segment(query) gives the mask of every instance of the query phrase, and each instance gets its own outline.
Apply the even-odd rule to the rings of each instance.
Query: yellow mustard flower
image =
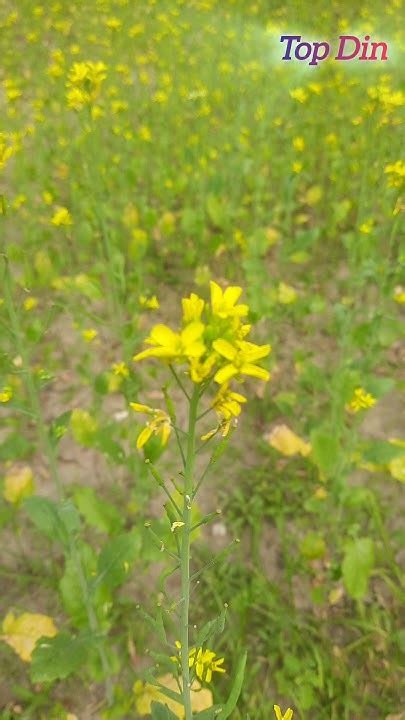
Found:
[[[289,707],[286,712],[283,714],[279,705],[274,705],[274,709],[276,720],[292,720],[293,716],[293,710]]]
[[[106,65],[102,62],[84,61],[86,62],[75,62],[68,73],[67,86],[67,98],[68,106],[76,110],[81,110],[85,105],[89,105],[95,102],[98,98],[101,86],[107,76],[106,71]]]
[[[149,357],[161,358],[169,361],[175,360],[201,357],[205,351],[205,346],[201,338],[204,331],[204,325],[200,322],[192,322],[185,327],[180,333],[176,333],[168,327],[160,323],[154,327],[145,342],[153,346],[137,354],[133,358],[136,362]]]
[[[31,496],[34,492],[34,483],[32,470],[28,465],[20,468],[15,467],[10,469],[5,475],[4,482],[3,496],[7,502],[17,505],[25,498]]]
[[[189,298],[182,298],[183,318],[183,323],[188,324],[192,322],[201,321],[201,316],[205,305],[204,300],[194,293],[191,293]]]
[[[217,358],[215,353],[211,353],[203,362],[200,358],[190,358],[190,376],[193,382],[198,384],[202,382],[210,376],[216,363]]]
[[[6,165],[8,161],[12,156],[14,151],[12,146],[7,145],[3,134],[0,132],[0,170],[2,170]]]
[[[393,297],[394,300],[399,304],[404,304],[405,302],[405,289],[401,286],[396,286],[394,290]]]
[[[280,282],[277,289],[277,299],[280,304],[291,304],[297,301],[297,293],[295,289],[291,286],[283,282]]]
[[[145,308],[148,309],[154,310],[155,309],[159,309],[160,305],[158,299],[156,295],[153,295],[149,298],[142,294],[139,298],[140,305]]]
[[[210,282],[211,298],[211,305],[213,314],[223,319],[231,317],[242,317],[247,315],[249,309],[247,305],[236,305],[239,298],[242,293],[242,288],[235,286],[229,286],[224,292],[216,282],[212,281]]]
[[[270,373],[266,370],[256,365],[256,361],[264,358],[270,353],[271,349],[270,345],[265,345],[261,346],[245,341],[238,341],[233,345],[225,339],[221,338],[213,342],[213,347],[217,353],[229,361],[226,365],[219,369],[215,375],[214,380],[221,385],[227,382],[232,378],[242,375],[248,375],[266,381],[270,378]]]
[[[81,331],[81,334],[84,340],[89,343],[93,341],[97,336],[98,335],[98,331],[92,328],[88,328]]]
[[[217,415],[218,421],[217,427],[202,436],[200,440],[206,441],[214,436],[217,432],[221,432],[223,437],[227,436],[231,427],[232,421],[236,422],[236,418],[241,414],[241,405],[247,401],[243,395],[233,391],[229,387],[227,383],[221,386],[212,403],[212,407],[215,411]]]
[[[57,633],[57,629],[52,618],[45,615],[34,613],[23,613],[18,618],[10,611],[4,619],[2,626],[2,634],[0,638],[8,644],[20,657],[25,662],[31,662],[33,651],[38,640],[42,637],[54,637]]]
[[[200,680],[210,683],[212,680],[213,673],[224,673],[227,671],[222,666],[225,658],[220,658],[216,659],[216,653],[210,650],[201,648],[194,648],[190,650],[189,657],[189,667],[195,669],[195,673]]]
[[[56,226],[72,226],[73,222],[71,215],[68,209],[64,207],[57,207],[51,219],[51,223]]]
[[[121,361],[122,362],[114,363],[112,366],[112,370],[114,375],[126,378],[127,377],[129,376],[129,369],[125,362]]]
[[[201,648],[191,648],[189,652],[189,667],[194,669],[198,679],[208,683],[212,681],[213,672],[224,673],[227,671],[222,666],[225,658],[220,658],[216,659],[216,653],[208,649]],[[175,645],[178,651],[176,655],[171,656],[171,660],[181,666],[181,657],[182,647],[180,642],[176,640]]]
[[[30,296],[24,300],[23,306],[26,311],[30,311],[34,309],[38,306],[39,301],[36,297]]]
[[[153,434],[160,438],[162,447],[166,445],[170,436],[172,427],[169,415],[163,410],[152,408],[146,405],[133,402],[131,402],[130,406],[134,411],[145,414],[150,415],[152,419],[140,433],[137,440],[137,448],[141,449],[148,441]]]
[[[353,396],[349,402],[346,406],[347,411],[352,413],[356,413],[361,410],[370,408],[374,406],[376,402],[376,398],[373,397],[371,393],[366,392],[364,388],[360,387],[354,390]]]
[[[12,399],[13,395],[13,390],[11,386],[4,386],[0,391],[0,403],[6,403],[10,401]]]
[[[305,143],[304,138],[300,137],[302,136],[296,136],[298,137],[294,137],[292,142],[294,150],[298,152],[302,152],[305,148]]]

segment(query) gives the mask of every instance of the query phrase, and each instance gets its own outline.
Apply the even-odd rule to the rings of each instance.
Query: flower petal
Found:
[[[181,333],[181,341],[183,345],[187,347],[189,345],[200,339],[204,331],[204,324],[200,322],[196,321],[191,323],[185,327]]]
[[[214,377],[215,382],[222,384],[226,382],[236,375],[237,375],[239,371],[235,366],[231,364],[226,364],[223,368],[219,369]]]
[[[176,357],[177,353],[173,347],[154,347],[143,351],[137,354],[133,357],[133,361],[137,362],[143,359],[151,357],[162,358],[166,358],[168,359]]]
[[[148,414],[153,414],[154,412],[153,408],[150,407],[146,405],[137,403],[135,402],[130,402],[130,407],[136,412],[138,412]]]
[[[240,373],[250,376],[266,381],[268,381],[270,377],[270,373],[265,369],[250,363],[246,363],[241,366]]]
[[[235,305],[242,293],[242,288],[237,286],[230,286],[225,290],[223,298],[224,302],[228,305]]]
[[[150,438],[153,432],[150,426],[146,426],[141,432],[139,436],[138,437],[136,445],[138,449],[141,449],[147,442]]]
[[[222,302],[223,295],[222,290],[218,284],[211,280],[210,285],[211,303],[213,310]]]
[[[237,351],[235,347],[225,339],[220,338],[213,342],[213,348],[221,355],[230,361],[234,360],[235,356],[237,355]]]
[[[178,341],[178,336],[172,329],[167,326],[163,324],[158,324],[152,328],[149,339],[157,345],[174,347]]]

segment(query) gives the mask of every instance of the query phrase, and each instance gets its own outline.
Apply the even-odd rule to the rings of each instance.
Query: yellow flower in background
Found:
[[[287,457],[293,456],[299,454],[305,457],[309,455],[311,451],[311,445],[303,440],[297,435],[285,424],[280,424],[273,428],[273,429],[265,438],[271,446]]]
[[[353,396],[349,402],[346,406],[346,410],[352,413],[356,413],[364,409],[368,409],[374,406],[376,402],[376,398],[374,398],[371,394],[366,392],[363,387],[359,387],[354,390]]]
[[[59,206],[55,211],[51,219],[51,223],[56,226],[72,226],[73,222],[72,218],[68,209],[64,207]]]
[[[141,139],[146,142],[151,142],[152,138],[152,134],[150,129],[147,126],[143,125],[138,129],[138,134],[140,138]]]
[[[10,401],[12,399],[13,395],[13,391],[11,386],[4,386],[0,391],[0,403],[6,403]]]
[[[114,363],[112,366],[112,370],[114,375],[125,378],[129,376],[129,369],[125,362],[121,361],[122,362]]]
[[[235,286],[229,286],[224,292],[216,282],[212,281],[210,282],[211,298],[211,305],[213,314],[223,319],[231,317],[241,317],[247,315],[249,309],[247,305],[236,305],[239,298],[242,293],[242,288]]]
[[[31,662],[31,657],[37,642],[41,637],[54,637],[57,633],[57,629],[52,618],[42,614],[23,613],[18,618],[10,611],[6,616],[3,622],[1,639],[14,649],[24,662]]]
[[[39,301],[36,297],[30,296],[24,300],[23,306],[26,311],[30,311],[34,309],[38,306]]]
[[[93,341],[97,336],[98,335],[98,331],[92,328],[87,328],[89,329],[84,329],[80,332],[84,340],[89,343]]]
[[[98,98],[102,84],[107,76],[106,72],[107,68],[103,62],[98,62],[87,61],[83,62],[75,62],[69,71],[66,85],[67,89],[66,99],[67,97],[68,107],[76,110],[80,110],[86,105],[93,104]]]
[[[204,300],[194,293],[191,293],[189,298],[182,298],[183,317],[183,321],[186,325],[192,322],[201,321],[201,316],[205,305]]]
[[[138,449],[141,449],[153,435],[160,437],[161,445],[165,446],[169,439],[172,428],[169,415],[163,410],[152,408],[146,405],[133,402],[131,402],[130,407],[136,412],[146,414],[152,417],[151,421],[147,423],[146,427],[141,432],[138,437],[136,445]]]
[[[162,324],[156,325],[152,330],[149,337],[144,342],[148,344],[153,345],[153,347],[143,351],[134,356],[133,360],[137,362],[143,359],[151,357],[160,358],[168,361],[178,359],[198,358],[202,356],[205,350],[205,346],[201,339],[204,331],[204,325],[200,322],[192,322],[183,329],[180,333],[176,333],[168,327]]]
[[[148,683],[144,683],[138,681],[134,684],[133,689],[135,696],[135,705],[137,713],[142,717],[150,715],[152,703],[154,701],[164,704],[172,711],[179,720],[184,720],[185,712],[183,704],[176,701],[168,697],[156,686]],[[213,697],[210,689],[202,688],[197,681],[193,681],[191,688],[191,702],[193,712],[197,713],[210,708],[213,704]],[[170,673],[157,678],[157,682],[162,686],[174,692],[179,692],[179,688],[177,680]],[[180,685],[181,688],[181,679],[179,679]]]
[[[283,282],[280,282],[277,289],[277,299],[280,304],[291,304],[297,301],[297,293],[295,289],[291,286]]]
[[[274,709],[276,720],[292,720],[293,716],[293,710],[289,708],[287,710],[283,715],[279,705],[274,705]]]
[[[300,137],[302,136],[298,136],[293,138],[292,145],[293,143],[293,148],[298,152],[302,152],[305,148],[305,143],[304,138]]]
[[[13,154],[14,150],[12,146],[7,145],[3,134],[0,132],[0,170],[4,169],[8,161]]]
[[[393,297],[394,300],[399,304],[404,304],[405,302],[405,289],[401,286],[396,286],[394,290]]]
[[[397,162],[387,164],[384,171],[388,176],[388,187],[400,187],[404,184],[405,178],[405,162],[400,160],[396,161]]]
[[[154,310],[155,309],[159,309],[160,305],[160,304],[156,295],[153,295],[149,298],[142,294],[139,298],[140,305],[145,308],[148,309]]]
[[[372,219],[368,219],[359,226],[359,231],[363,234],[369,234],[372,232],[374,224],[374,220]]]
[[[25,498],[31,496],[34,492],[34,485],[33,472],[29,466],[20,467],[13,468],[6,473],[4,480],[3,496],[7,502],[17,505]]]
[[[213,379],[219,384],[227,383],[231,378],[243,375],[251,376],[266,381],[270,378],[270,373],[266,370],[256,365],[257,361],[265,357],[270,353],[271,349],[270,345],[265,345],[261,346],[245,341],[236,341],[235,346],[223,339],[218,339],[213,342],[213,347],[217,353],[229,361],[226,365],[219,369]]]
[[[292,90],[291,90],[289,94],[290,94],[291,98],[296,100],[300,103],[305,103],[307,100],[309,96],[307,92],[302,88],[296,88]]]

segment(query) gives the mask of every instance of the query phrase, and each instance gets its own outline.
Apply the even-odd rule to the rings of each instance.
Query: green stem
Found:
[[[181,577],[181,617],[180,621],[181,663],[183,703],[185,711],[185,720],[193,720],[193,713],[191,703],[189,657],[189,616],[190,594],[190,547],[191,525],[191,509],[195,455],[195,440],[199,392],[198,386],[195,386],[193,394],[190,399],[189,410],[188,439],[187,444],[186,463],[184,477],[184,493],[182,538],[180,563]]]

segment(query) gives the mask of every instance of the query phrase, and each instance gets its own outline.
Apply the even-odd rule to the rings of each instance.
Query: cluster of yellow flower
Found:
[[[78,62],[74,63],[68,74],[67,87],[67,101],[69,107],[76,110],[80,110],[87,105],[92,105],[98,98],[102,83],[106,78],[106,65],[102,62],[97,62],[87,61],[85,62]]]
[[[374,406],[376,402],[376,398],[374,398],[371,394],[367,392],[361,387],[355,389],[352,397],[346,407],[347,411],[352,413],[356,413],[361,410],[370,408]]]
[[[177,332],[162,324],[155,325],[145,342],[150,347],[137,354],[133,358],[135,362],[149,358],[156,358],[169,365],[178,365],[185,366],[185,371],[193,383],[203,386],[213,380],[220,386],[212,404],[218,418],[218,426],[201,438],[206,441],[221,429],[223,435],[228,434],[232,419],[240,415],[242,403],[246,402],[246,398],[229,387],[232,380],[242,382],[245,375],[266,381],[271,377],[268,371],[257,364],[258,361],[268,356],[271,350],[270,345],[257,345],[246,340],[252,326],[243,322],[249,311],[247,304],[237,304],[243,289],[232,285],[224,291],[213,280],[210,284],[211,295],[209,304],[194,293],[182,300],[183,317],[181,329]],[[151,422],[141,433],[138,439],[138,447],[142,447],[152,434],[160,435],[162,444],[166,444],[170,433],[170,419],[166,413],[137,403],[131,403],[133,410],[154,416]]]

